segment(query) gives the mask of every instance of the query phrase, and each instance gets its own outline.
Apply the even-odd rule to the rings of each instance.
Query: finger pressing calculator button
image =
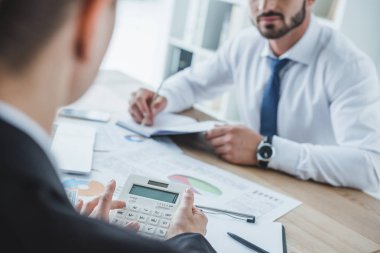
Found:
[[[161,237],[165,237],[167,232],[167,230],[163,228],[157,228],[156,233],[155,234]]]
[[[162,227],[167,228],[169,227],[170,223],[170,221],[166,220],[161,220],[159,225]]]
[[[143,223],[147,221],[147,216],[143,214],[142,214],[138,215],[137,221],[138,220],[139,222],[143,222]]]
[[[159,220],[157,217],[150,217],[149,220],[149,224],[156,225],[158,224]]]
[[[173,216],[173,214],[171,213],[164,213],[163,217],[167,219],[171,219]]]
[[[144,232],[148,234],[154,234],[154,233],[156,229],[156,227],[150,225],[146,225],[144,229]]]
[[[162,214],[162,212],[157,210],[154,210],[153,215],[157,217],[160,217]]]
[[[142,232],[144,230],[144,226],[146,225],[139,223],[139,228],[138,232]]]

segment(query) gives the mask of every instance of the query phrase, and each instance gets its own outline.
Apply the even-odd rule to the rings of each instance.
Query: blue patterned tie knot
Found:
[[[261,135],[266,136],[272,136],[277,134],[277,114],[278,104],[280,96],[280,77],[279,73],[287,64],[291,60],[287,59],[281,59],[281,60],[268,57],[269,66],[272,72],[268,82],[264,88],[262,104],[261,111],[261,124],[260,131]]]

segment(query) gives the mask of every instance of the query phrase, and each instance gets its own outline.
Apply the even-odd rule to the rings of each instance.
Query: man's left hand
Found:
[[[223,126],[218,126],[210,131],[205,135],[206,140],[210,142],[214,149],[215,153],[225,160],[231,163],[239,164],[244,165],[256,165],[257,163],[256,153],[257,147],[263,137],[246,127],[239,125],[225,125]]]

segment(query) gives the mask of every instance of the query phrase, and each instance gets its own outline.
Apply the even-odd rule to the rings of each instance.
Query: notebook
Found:
[[[153,126],[144,126],[135,122],[134,120],[130,119],[123,121],[118,121],[116,124],[121,127],[140,135],[147,137],[184,134],[203,132],[208,131],[214,128],[217,124],[221,125],[225,123],[217,121],[207,121],[199,122],[194,119],[190,117],[176,114],[162,113],[155,118]]]
[[[251,253],[255,251],[238,242],[230,237],[227,232],[233,233],[261,248],[270,253],[287,253],[287,246],[286,241],[285,228],[281,223],[277,222],[251,223],[236,219],[229,218],[225,216],[216,214],[211,214],[207,213],[208,221],[206,238],[218,253],[229,253],[233,252],[246,253]]]
[[[59,169],[66,173],[85,174],[90,173],[92,167],[93,153],[96,135],[96,129],[90,126],[84,125],[65,123],[61,123],[56,126],[56,128],[51,146],[51,150],[57,161]]]

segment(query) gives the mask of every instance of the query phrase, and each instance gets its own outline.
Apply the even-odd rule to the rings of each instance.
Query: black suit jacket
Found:
[[[0,228],[2,236],[0,246],[0,252],[109,252],[113,253],[120,252],[133,252],[142,253],[159,252],[165,253],[186,252],[190,253],[201,252],[216,252],[202,235],[191,233],[183,234],[163,242],[148,239],[137,234],[117,227],[98,220],[79,215],[72,206],[52,164],[46,154],[36,142],[26,134],[11,125],[0,119]]]

